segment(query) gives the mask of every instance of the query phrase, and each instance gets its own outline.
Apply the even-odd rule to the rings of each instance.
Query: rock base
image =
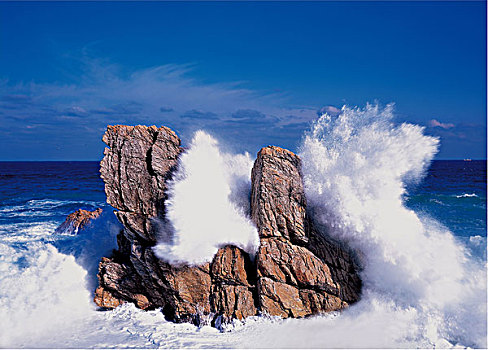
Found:
[[[101,173],[104,180],[108,203],[117,209],[116,214],[125,228],[118,236],[118,249],[111,258],[102,258],[99,267],[99,286],[95,293],[95,303],[104,308],[114,308],[125,302],[132,302],[142,309],[162,308],[166,318],[177,322],[208,323],[215,326],[261,313],[284,317],[303,317],[318,313],[339,310],[358,300],[361,288],[357,265],[348,249],[318,233],[307,213],[299,157],[289,151],[273,146],[264,148],[259,152],[252,171],[251,216],[258,230],[261,242],[257,255],[253,260],[242,250],[231,245],[220,248],[211,262],[200,266],[173,266],[157,258],[152,249],[157,240],[154,217],[164,222],[164,208],[166,181],[171,177],[181,151],[180,141],[174,132],[165,127],[123,126],[109,126],[103,138],[109,147],[101,164]]]

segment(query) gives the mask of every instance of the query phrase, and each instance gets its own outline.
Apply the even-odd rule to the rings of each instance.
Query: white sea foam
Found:
[[[242,155],[233,155],[222,153],[218,147],[218,143],[213,137],[202,131],[197,131],[194,136],[188,151],[181,156],[178,170],[173,181],[169,186],[169,198],[167,202],[167,217],[171,225],[166,226],[167,230],[173,230],[172,234],[164,233],[155,249],[156,254],[161,258],[172,263],[179,263],[200,264],[211,260],[219,248],[226,244],[233,244],[243,249],[252,255],[256,252],[259,242],[257,230],[246,216],[249,204],[250,175],[252,166],[252,161],[248,154]]]
[[[109,254],[116,245],[115,236],[120,230],[120,226],[114,222],[115,218],[112,213],[107,212],[93,222],[90,228],[79,233],[77,237],[66,239],[55,239],[52,235],[57,224],[50,222],[38,223],[28,229],[19,224],[12,224],[10,229],[14,234],[0,238],[0,301],[0,347],[71,347],[75,344],[79,344],[79,338],[89,337],[90,333],[82,331],[89,325],[92,332],[104,326],[101,320],[94,323],[101,316],[95,311],[96,307],[92,301],[96,280],[97,266],[101,257]],[[31,236],[40,236],[37,241]]]
[[[49,243],[45,243],[54,229],[50,223],[40,223],[36,226],[39,231],[44,233],[45,242],[33,241],[28,230],[21,229],[18,224],[11,225],[10,230],[15,233],[0,242],[0,324],[0,347],[15,348],[21,347],[34,348],[125,348],[129,347],[150,348],[220,347],[232,347],[238,339],[227,335],[221,335],[217,329],[209,327],[198,328],[189,324],[176,324],[166,321],[160,310],[146,312],[138,309],[132,304],[126,304],[112,311],[104,312],[96,311],[96,305],[92,302],[93,292],[96,287],[96,272],[101,256],[107,256],[115,246],[115,235],[120,231],[120,225],[115,223],[113,213],[106,211],[85,230],[72,237],[54,237]],[[245,165],[247,156],[233,159]]]
[[[209,346],[218,346],[218,340],[208,336],[219,332],[215,329],[200,333],[196,327],[191,325],[177,325],[166,321],[160,310],[145,312],[135,308],[134,304],[128,304],[110,312],[98,312],[92,300],[93,289],[87,286],[87,272],[76,261],[74,256],[61,253],[53,246],[39,243],[31,243],[24,249],[16,249],[0,243],[0,330],[0,348],[88,348],[92,347],[103,348],[116,348],[135,347],[146,348],[169,347],[182,347],[186,344]]]
[[[475,197],[479,197],[475,194],[473,193],[469,194],[471,193],[464,193],[461,195],[456,195],[456,198],[464,198]]]
[[[84,285],[86,271],[76,263],[74,257],[61,254],[53,246],[40,243],[30,243],[26,249],[15,249],[4,244],[0,243],[0,312],[2,316],[0,320],[0,347],[17,346],[37,346],[31,339],[50,338],[57,338],[57,329],[71,323],[75,323],[93,308],[90,302],[91,294]]]
[[[362,299],[343,312],[303,319],[283,319],[254,316],[229,328],[230,332],[220,333],[214,328],[167,322],[159,310],[145,312],[128,303],[110,312],[97,312],[92,301],[96,264],[104,251],[112,248],[117,227],[107,228],[103,220],[98,222],[88,231],[63,241],[50,244],[40,242],[22,243],[22,236],[32,237],[27,230],[12,235],[18,242],[0,242],[0,347],[123,348],[304,348],[439,348],[457,346],[486,347],[486,267],[472,260],[464,249],[445,227],[404,207],[402,200],[406,182],[419,180],[436,150],[437,141],[422,134],[422,128],[406,124],[394,126],[391,107],[382,110],[370,105],[364,110],[344,108],[337,118],[321,117],[304,141],[300,152],[309,207],[319,225],[323,225],[331,235],[344,240],[361,252],[363,266],[362,277],[364,284]],[[244,218],[249,204],[249,173],[252,161],[248,155],[227,155],[219,152],[215,140],[203,133],[197,133],[189,151],[183,156],[180,170],[172,186],[170,211],[176,220],[189,220],[194,226],[174,226],[180,230],[176,246],[194,239],[207,250],[203,255],[192,255],[196,245],[176,257],[208,256],[220,242],[247,243],[252,235],[245,219],[235,219],[244,233],[236,238],[221,232],[217,235],[212,230],[229,224],[223,213]],[[486,238],[474,235],[468,243],[486,248]],[[208,186],[209,197],[193,195],[196,186]],[[39,222],[39,232],[49,232]],[[200,243],[210,237],[212,244]],[[184,237],[188,231],[196,235]]]
[[[14,241],[21,242],[31,242],[41,240],[49,237],[53,234],[59,223],[52,221],[44,222],[40,222],[21,223],[9,224],[5,224],[0,226],[0,242]]]
[[[304,182],[309,205],[315,219],[326,228],[329,234],[346,241],[361,253],[364,269],[361,274],[364,284],[365,298],[344,314],[354,316],[360,338],[373,330],[368,318],[381,319],[374,309],[386,311],[384,323],[395,322],[396,330],[378,346],[398,346],[412,341],[426,346],[441,345],[447,341],[470,346],[486,346],[486,277],[484,268],[471,261],[463,246],[457,242],[451,233],[431,221],[423,220],[413,211],[405,207],[402,199],[407,182],[420,180],[437,149],[438,139],[423,135],[422,127],[409,124],[393,125],[392,105],[383,109],[369,105],[363,109],[344,107],[340,115],[334,118],[327,115],[321,117],[304,140],[300,154],[303,164]],[[412,333],[406,330],[413,323],[419,328]],[[411,319],[403,325],[401,321],[407,313]],[[368,310],[369,318],[362,314],[362,308]],[[372,309],[363,304],[374,305]]]
[[[65,212],[67,206],[74,206],[72,205],[84,206],[101,207],[105,205],[104,203],[93,201],[79,201],[65,200],[43,199],[37,200],[30,200],[22,204],[6,206],[0,207],[0,218],[5,218],[10,219],[16,217],[46,217]]]
[[[469,242],[474,245],[478,246],[483,245],[483,241],[487,239],[485,239],[479,235],[474,235],[476,236],[472,236],[469,238]]]
[[[27,201],[24,207],[29,208],[34,208],[38,210],[41,209],[51,209],[58,208],[64,206],[73,204],[82,205],[88,205],[96,207],[104,206],[104,203],[94,201],[68,200],[46,199],[36,199]]]

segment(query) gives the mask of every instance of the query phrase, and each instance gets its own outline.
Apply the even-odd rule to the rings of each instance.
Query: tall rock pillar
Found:
[[[315,231],[306,211],[306,202],[301,174],[301,162],[298,156],[287,150],[270,145],[259,152],[252,171],[251,211],[253,220],[256,224],[259,232],[261,243],[256,257],[258,304],[262,312],[283,317],[300,317],[322,312],[327,312],[341,309],[358,300],[362,283],[357,274],[357,268],[348,252],[337,244]]]

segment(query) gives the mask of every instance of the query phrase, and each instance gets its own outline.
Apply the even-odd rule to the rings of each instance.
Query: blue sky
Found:
[[[237,151],[247,150],[254,153],[262,146],[274,144],[295,150],[303,133],[317,116],[317,111],[324,107],[332,112],[343,105],[364,106],[367,102],[394,103],[398,122],[408,121],[426,126],[426,133],[442,138],[439,159],[460,158],[486,158],[486,2],[363,2],[213,2],[209,3],[195,2],[102,2],[0,3],[0,160],[99,160],[103,153],[102,135],[107,124],[147,124],[166,125],[177,131],[185,143],[196,129],[203,128],[215,134],[223,144]]]

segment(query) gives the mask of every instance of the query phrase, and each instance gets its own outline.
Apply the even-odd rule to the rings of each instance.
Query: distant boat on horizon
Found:
[[[467,159],[464,159],[464,161],[471,161],[473,160],[469,158],[465,158]]]

